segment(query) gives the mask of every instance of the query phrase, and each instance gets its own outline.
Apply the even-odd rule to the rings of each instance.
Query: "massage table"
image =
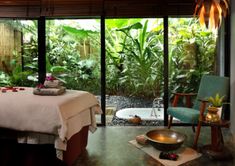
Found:
[[[17,91],[8,90],[5,92],[0,92],[0,128],[5,128],[14,130],[19,132],[17,139],[19,143],[44,144],[53,143],[57,153],[57,157],[64,161],[68,166],[72,165],[77,158],[86,147],[88,136],[88,131],[95,132],[96,128],[96,123],[95,114],[101,114],[102,112],[98,101],[94,95],[86,91],[68,90],[62,95],[54,96],[42,96],[33,94],[33,88],[23,87],[25,88],[17,88]]]

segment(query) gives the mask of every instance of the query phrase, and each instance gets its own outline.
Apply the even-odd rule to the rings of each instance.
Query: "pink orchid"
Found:
[[[37,85],[36,88],[38,89],[45,88],[43,84],[41,84],[41,83]]]
[[[45,80],[48,81],[52,81],[56,80],[56,78],[52,76],[46,76]]]

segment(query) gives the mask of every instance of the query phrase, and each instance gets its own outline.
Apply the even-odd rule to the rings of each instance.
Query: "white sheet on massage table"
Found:
[[[54,144],[55,148],[58,150],[67,150],[67,142],[60,139],[58,135],[41,133],[35,132],[18,132],[17,137],[18,143],[37,144]],[[96,124],[94,110],[92,113],[90,108],[86,110],[81,112],[76,116],[75,116],[68,120],[68,140],[76,133],[78,133],[82,128],[82,127],[90,125],[90,131],[94,132],[94,131],[96,128]],[[59,151],[57,151],[59,155],[59,156],[63,154]],[[91,125],[91,120],[94,123],[92,124]],[[58,157],[61,159],[64,157]],[[93,119],[94,117],[94,121]]]
[[[59,136],[56,143],[58,147],[57,148],[65,150],[66,148],[66,144],[60,144],[66,142],[71,136],[80,130],[83,126],[87,125],[91,125],[92,129],[94,130],[96,126],[95,119],[95,113],[102,113],[97,100],[93,94],[83,91],[67,90],[65,94],[58,96],[42,96],[32,95],[33,88],[25,88],[26,90],[17,92],[13,92],[9,91],[0,95],[0,127],[3,127],[21,131],[30,131],[44,133],[54,134]],[[83,114],[86,114],[87,118],[78,117]]]

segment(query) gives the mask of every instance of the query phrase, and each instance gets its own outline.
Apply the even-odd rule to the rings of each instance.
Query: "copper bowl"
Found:
[[[150,144],[155,148],[161,151],[172,151],[178,149],[183,143],[186,138],[187,137],[183,134],[169,129],[154,129],[156,130],[152,130],[146,133],[146,135],[145,135],[147,139],[149,144]]]

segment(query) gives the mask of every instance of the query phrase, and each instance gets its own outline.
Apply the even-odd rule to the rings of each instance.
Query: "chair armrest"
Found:
[[[183,93],[173,92],[174,95],[185,96],[196,96],[198,94],[196,93]]]
[[[204,102],[209,102],[208,99],[198,98],[199,101]]]

